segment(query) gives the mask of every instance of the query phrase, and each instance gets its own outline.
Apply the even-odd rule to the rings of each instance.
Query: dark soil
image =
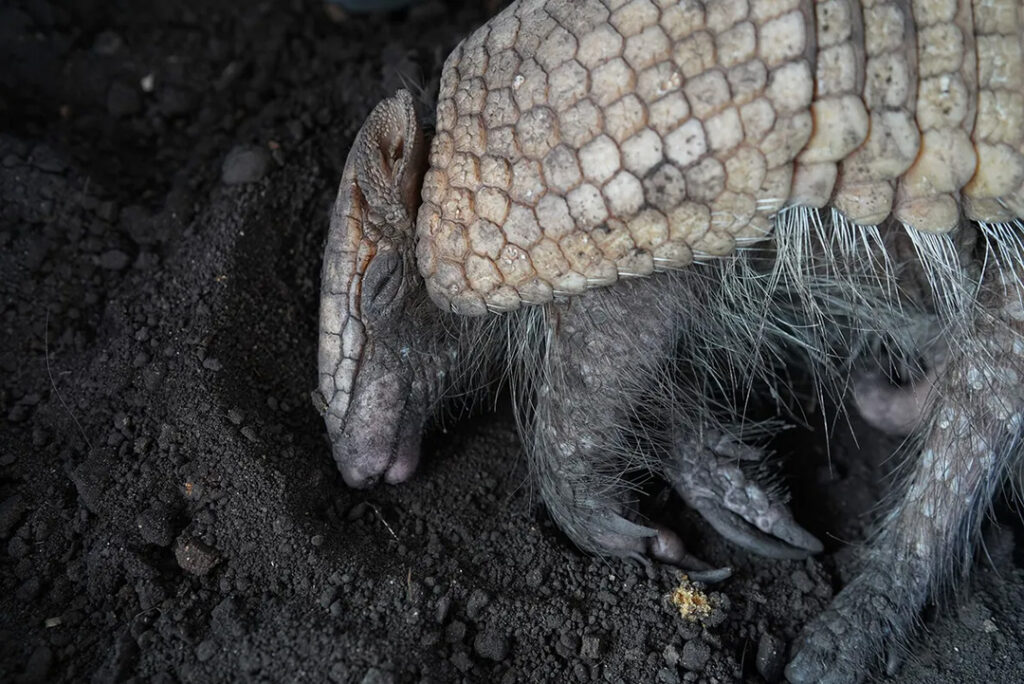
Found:
[[[722,542],[674,497],[655,488],[643,511],[672,523],[696,552],[713,563],[734,565],[735,577],[709,590],[716,609],[703,624],[684,621],[665,598],[679,581],[675,569],[587,558],[559,534],[531,494],[512,420],[506,408],[454,423],[428,440],[425,465],[409,484],[358,491],[346,489],[329,456],[323,426],[308,397],[315,380],[318,273],[328,211],[351,139],[372,104],[406,82],[432,93],[443,58],[461,37],[486,18],[486,3],[428,2],[398,14],[331,22],[320,3],[305,1],[166,0],[160,3],[18,0],[0,7],[0,275],[0,682],[403,681],[758,681],[781,668],[790,641],[842,583],[885,483],[887,444],[858,425],[861,448],[842,434],[827,458],[810,432],[787,439],[794,507],[800,520],[829,543],[828,553],[803,563],[752,558]],[[1024,532],[1008,507],[986,534],[987,554],[948,610],[927,612],[926,632],[905,657],[900,682],[1021,681],[1024,602]]]

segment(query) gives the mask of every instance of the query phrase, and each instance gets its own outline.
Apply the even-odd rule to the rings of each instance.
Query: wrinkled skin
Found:
[[[729,569],[713,569],[690,555],[676,534],[663,526],[639,524],[617,468],[636,463],[620,452],[618,428],[593,430],[590,426],[622,426],[637,397],[627,381],[670,362],[677,342],[678,321],[650,319],[650,326],[637,326],[633,313],[664,298],[664,283],[657,279],[546,307],[542,312],[503,319],[459,317],[431,306],[415,265],[413,219],[418,199],[411,191],[422,176],[422,144],[410,97],[404,92],[378,105],[359,133],[347,161],[325,251],[321,308],[320,387],[313,398],[324,414],[336,462],[347,483],[359,487],[407,480],[418,464],[421,432],[446,397],[464,394],[506,354],[506,331],[519,349],[512,362],[525,367],[536,410],[523,437],[541,495],[557,523],[580,548],[599,554],[653,558],[698,570],[706,580],[727,577]],[[793,521],[786,508],[742,473],[730,442],[712,429],[706,444],[699,438],[711,416],[694,415],[679,422],[676,440],[659,471],[724,535],[754,551],[774,557],[799,558],[821,549],[820,543]],[[738,488],[753,494],[744,505],[726,497]],[[531,325],[549,332],[536,338],[524,331]],[[529,339],[546,339],[548,343],[522,344]],[[685,290],[686,281],[672,285]]]
[[[536,486],[553,519],[572,541],[587,552],[658,560],[697,570],[708,581],[728,577],[729,569],[710,569],[686,550],[677,535],[660,524],[638,521],[622,473],[646,467],[661,476],[724,537],[752,551],[777,558],[799,558],[821,550],[821,543],[795,523],[778,496],[755,483],[739,465],[761,455],[731,436],[699,400],[665,412],[659,420],[669,427],[649,454],[626,436],[631,419],[646,412],[645,397],[658,387],[672,397],[672,382],[660,387],[681,347],[703,338],[692,316],[714,310],[714,284],[698,268],[631,281],[501,317],[464,318],[432,308],[417,268],[414,223],[422,165],[419,132],[409,95],[401,93],[377,106],[360,132],[347,163],[325,253],[321,310],[320,387],[313,397],[323,411],[338,468],[353,487],[408,479],[417,465],[421,431],[445,399],[481,386],[478,378],[503,362],[525,377],[519,404],[530,407],[522,436]],[[1024,422],[1024,341],[1021,276],[1015,265],[1004,263],[984,274],[982,296],[969,295],[937,319],[950,346],[920,381],[901,392],[855,378],[855,398],[871,421],[890,431],[910,432],[921,449],[895,494],[897,503],[863,554],[863,570],[796,642],[786,674],[791,682],[860,682],[888,649],[912,629],[921,608],[935,590],[968,568],[977,528],[998,484],[1019,460],[1020,425]],[[923,353],[913,341],[900,354],[911,359]]]
[[[406,240],[412,228],[423,161],[423,142],[417,124],[403,107],[380,110],[360,131],[345,169],[332,217],[322,276],[320,367],[320,387],[313,397],[325,418],[337,465],[349,485],[363,488],[381,479],[394,484],[408,479],[418,465],[420,436],[439,391],[453,342],[436,320],[423,316],[426,302]]]
[[[897,502],[861,555],[861,571],[839,594],[827,610],[808,625],[795,645],[786,675],[790,682],[842,684],[862,681],[880,655],[888,655],[890,668],[898,662],[898,638],[912,630],[920,610],[936,590],[962,579],[970,567],[979,528],[1000,484],[1020,466],[1021,426],[1024,422],[1024,392],[1019,381],[1024,370],[1024,288],[1019,268],[1006,266],[985,273],[981,298],[970,309],[971,318],[958,323],[950,345],[917,387],[911,386],[902,392],[888,392],[883,398],[902,419],[899,429],[910,429],[921,451],[907,463],[907,476],[895,493]]]

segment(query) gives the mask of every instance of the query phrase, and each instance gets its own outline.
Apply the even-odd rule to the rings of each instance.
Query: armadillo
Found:
[[[333,210],[322,270],[318,401],[341,475],[352,486],[405,481],[417,467],[421,432],[447,398],[478,393],[495,373],[509,378],[519,397],[522,439],[540,495],[555,522],[581,549],[600,554],[650,557],[714,575],[666,526],[637,518],[628,472],[659,474],[722,535],[754,552],[795,559],[821,550],[821,543],[793,520],[778,489],[760,483],[746,463],[760,458],[743,400],[755,387],[787,392],[786,365],[797,358],[840,400],[851,386],[866,416],[914,435],[905,477],[895,486],[894,505],[863,554],[862,570],[795,643],[786,673],[791,682],[858,681],[913,625],[926,599],[969,567],[977,526],[998,485],[1018,467],[1024,393],[1019,376],[1024,355],[1024,58],[1024,5],[1018,0],[519,0],[463,40],[443,65],[433,138],[425,141],[410,94],[402,91],[376,106],[355,138]],[[864,369],[890,367],[890,360],[917,363],[916,384],[865,390]]]

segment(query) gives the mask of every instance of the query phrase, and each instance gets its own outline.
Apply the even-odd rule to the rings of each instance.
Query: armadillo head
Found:
[[[419,459],[419,442],[431,389],[429,361],[422,352],[424,341],[433,334],[424,314],[425,286],[415,267],[414,225],[425,161],[423,138],[409,92],[401,91],[377,105],[362,127],[349,154],[332,214],[322,270],[319,347],[319,386],[313,397],[324,416],[335,459],[348,485],[365,487],[383,477],[388,482],[400,482],[411,475]]]

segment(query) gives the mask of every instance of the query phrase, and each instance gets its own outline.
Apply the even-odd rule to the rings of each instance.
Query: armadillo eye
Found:
[[[386,249],[377,253],[369,263],[362,279],[361,290],[361,313],[364,318],[372,318],[381,316],[394,302],[398,296],[404,272],[403,261],[400,254],[394,249]]]

